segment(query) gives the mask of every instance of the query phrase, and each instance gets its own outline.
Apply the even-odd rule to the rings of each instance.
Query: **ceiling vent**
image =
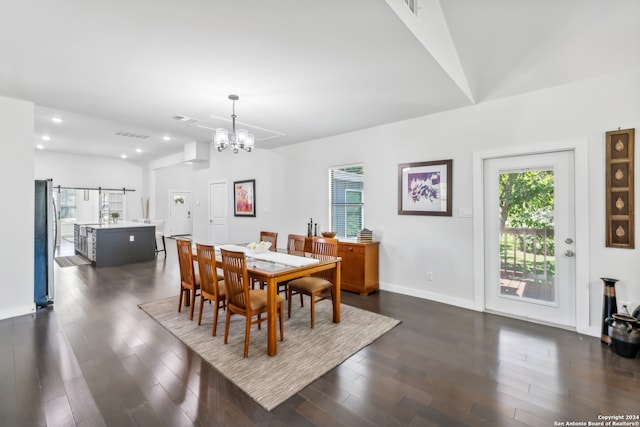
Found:
[[[120,131],[119,131],[115,133],[115,135],[125,137],[137,139],[148,139],[149,137],[148,135],[138,134],[130,132]]]
[[[192,125],[199,122],[200,120],[186,116],[178,114],[173,117],[176,120]]]

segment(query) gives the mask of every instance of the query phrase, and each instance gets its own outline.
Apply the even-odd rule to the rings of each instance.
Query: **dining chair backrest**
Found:
[[[332,257],[338,257],[338,240],[330,238],[314,238],[312,242],[312,251],[313,257],[321,260]],[[313,274],[314,277],[319,277],[327,280],[332,281],[333,272],[330,270],[326,270]]]
[[[196,283],[193,262],[192,244],[190,240],[176,239],[177,245],[178,257],[180,268],[181,281],[183,285],[192,286]]]
[[[221,248],[222,263],[228,304],[233,306],[242,310],[246,310],[250,303],[249,280],[244,252],[229,251]]]
[[[288,239],[287,250],[289,254],[299,253],[304,251],[305,241],[305,236],[301,235],[289,234]]]
[[[212,245],[196,244],[199,274],[200,274],[200,282],[201,292],[207,293],[214,296],[217,302],[219,298],[219,291],[218,276],[216,266],[215,248]]]
[[[338,251],[338,243],[337,239],[327,238],[314,238],[312,244],[312,254],[319,257],[337,257]]]
[[[276,232],[271,232],[261,231],[260,234],[260,241],[270,242],[271,244],[270,251],[277,251],[277,239],[278,233]]]

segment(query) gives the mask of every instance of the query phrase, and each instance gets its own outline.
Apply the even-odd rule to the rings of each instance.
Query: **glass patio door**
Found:
[[[575,264],[573,151],[563,151],[539,154],[487,159],[484,166],[485,225],[485,306],[488,310],[545,323],[550,323],[571,327],[575,326]]]

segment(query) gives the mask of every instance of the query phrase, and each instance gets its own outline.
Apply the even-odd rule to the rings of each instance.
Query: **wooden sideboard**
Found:
[[[344,241],[338,241],[338,256],[342,258],[341,269],[341,289],[359,293],[363,295],[366,295],[379,289],[378,269],[379,247],[379,242],[359,242],[346,240]],[[307,237],[305,244],[305,252],[311,252],[312,238]]]
[[[371,242],[363,243],[344,241],[338,241],[338,254],[342,259],[341,289],[359,293],[363,295],[366,295],[379,289],[378,272],[378,262],[379,242]]]

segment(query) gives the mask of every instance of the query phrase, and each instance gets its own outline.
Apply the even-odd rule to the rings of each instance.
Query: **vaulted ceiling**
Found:
[[[258,149],[268,149],[485,102],[623,70],[640,69],[640,2],[633,0],[419,0],[417,15],[412,14],[403,0],[328,0],[316,1],[272,0],[160,2],[152,0],[89,2],[81,0],[0,0],[0,95],[33,101],[36,105],[36,144],[42,144],[44,149],[113,157],[126,153],[131,160],[148,160],[181,151],[184,143],[211,139],[211,128],[230,125],[231,103],[226,97],[233,92],[241,98],[236,104],[237,120],[256,134]],[[53,116],[63,119],[62,123],[51,122]]]

